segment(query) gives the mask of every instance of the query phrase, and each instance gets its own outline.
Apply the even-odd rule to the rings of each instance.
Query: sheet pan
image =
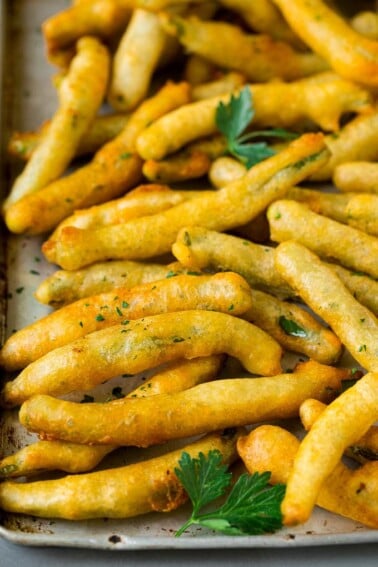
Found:
[[[0,535],[14,543],[38,546],[62,546],[107,549],[190,549],[318,546],[370,542],[378,542],[378,531],[370,530],[356,523],[317,509],[309,522],[296,528],[284,529],[274,535],[235,537],[220,536],[206,530],[195,529],[180,538],[173,538],[174,533],[188,516],[189,506],[169,514],[153,514],[126,521],[103,520],[72,522],[41,519],[14,514],[2,513],[0,520]],[[0,90],[1,132],[1,192],[3,198],[19,166],[6,157],[5,147],[9,131],[35,129],[50,116],[56,105],[55,93],[50,80],[55,70],[45,60],[40,24],[49,15],[63,8],[70,3],[66,0],[1,0],[1,44],[2,86]],[[41,239],[8,235],[1,225],[0,274],[0,339],[48,312],[33,297],[34,288],[55,268],[44,262],[40,251]],[[0,423],[0,455],[10,454],[34,438],[18,425],[16,412],[3,412]],[[127,450],[110,457],[103,466],[122,464],[140,458],[139,450]],[[149,453],[156,454],[160,448],[153,448]]]

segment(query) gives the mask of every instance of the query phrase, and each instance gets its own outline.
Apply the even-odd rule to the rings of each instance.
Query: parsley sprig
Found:
[[[285,485],[269,486],[270,472],[247,474],[241,475],[232,488],[225,502],[218,508],[205,513],[201,513],[202,508],[223,495],[231,483],[232,475],[222,463],[222,454],[217,450],[211,450],[207,456],[200,452],[197,458],[193,458],[187,453],[183,451],[179,464],[180,468],[176,468],[175,472],[178,478],[183,485],[192,503],[193,507],[191,516],[176,533],[176,537],[181,535],[190,525],[197,524],[230,535],[256,535],[274,531],[282,527],[282,518],[280,507],[285,491]]]
[[[243,163],[248,169],[257,163],[277,153],[264,141],[248,143],[250,140],[263,137],[271,137],[291,140],[297,137],[297,134],[292,133],[280,128],[243,133],[253,120],[255,113],[252,96],[250,89],[247,85],[240,92],[238,96],[232,94],[229,103],[225,104],[220,102],[216,110],[216,124],[219,131],[225,136],[227,143],[227,149],[229,153]]]

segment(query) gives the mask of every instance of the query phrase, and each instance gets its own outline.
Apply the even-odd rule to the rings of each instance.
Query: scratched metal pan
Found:
[[[105,520],[70,522],[5,513],[0,515],[0,535],[8,540],[19,544],[39,546],[59,546],[110,549],[179,549],[288,547],[378,542],[378,532],[316,508],[310,521],[294,529],[285,529],[273,535],[245,537],[226,537],[199,528],[179,538],[172,537],[188,516],[189,505],[179,511],[167,514],[151,514],[124,521]],[[69,2],[65,0],[1,0],[1,136],[1,192],[4,197],[19,165],[11,162],[4,151],[10,131],[34,129],[50,116],[56,105],[56,96],[50,80],[54,70],[46,63],[40,25],[45,18],[67,6]],[[1,339],[46,313],[46,309],[40,306],[33,297],[33,292],[39,282],[54,269],[45,263],[40,252],[40,238],[10,236],[1,225],[0,276],[0,325]],[[16,412],[3,412],[0,423],[0,456],[9,455],[34,439],[18,425]],[[141,457],[138,450],[130,449],[116,454],[103,463],[103,467],[128,463]],[[153,447],[148,454],[155,455],[161,449]]]

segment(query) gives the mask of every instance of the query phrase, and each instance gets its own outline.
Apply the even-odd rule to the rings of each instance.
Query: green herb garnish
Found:
[[[250,89],[247,85],[240,92],[239,96],[231,95],[230,101],[226,104],[220,102],[216,110],[216,116],[215,118],[217,127],[226,139],[228,152],[240,161],[248,168],[277,153],[264,141],[245,143],[253,139],[264,137],[272,137],[290,140],[298,136],[281,128],[249,132],[243,135],[243,133],[253,120],[255,113],[252,96]]]
[[[247,534],[254,535],[272,532],[282,527],[282,515],[280,509],[285,489],[285,485],[267,486],[270,476],[269,472],[241,475],[231,490],[225,502],[218,508],[206,513],[200,513],[201,509],[224,494],[231,483],[232,475],[222,463],[222,454],[216,450],[211,450],[207,456],[200,452],[197,458],[193,458],[187,453],[183,451],[179,464],[180,468],[175,468],[175,473],[187,492],[193,506],[192,514],[185,524],[176,532],[176,537],[181,535],[190,525],[197,524],[230,535],[240,535]]]
[[[295,321],[288,319],[284,316],[280,316],[278,320],[280,326],[284,331],[287,335],[293,336],[295,337],[306,338],[307,334],[306,330],[299,326]]]

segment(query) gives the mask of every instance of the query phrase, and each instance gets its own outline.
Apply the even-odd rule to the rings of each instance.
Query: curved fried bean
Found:
[[[69,47],[84,35],[93,35],[108,38],[115,34],[120,32],[128,22],[134,4],[133,0],[124,0],[120,1],[114,0],[89,0],[81,2],[57,13],[45,20],[42,25],[42,29],[45,40],[47,44],[48,56],[53,55],[56,50]]]
[[[314,76],[288,83],[279,81],[250,85],[255,112],[253,123],[254,128],[265,127],[299,128],[310,120],[326,131],[338,131],[340,117],[349,112],[367,112],[372,106],[372,97],[368,90],[357,85],[332,73],[321,73]],[[190,142],[217,133],[215,115],[219,102],[230,103],[230,94],[225,95],[187,104],[152,123],[139,134],[136,144],[138,153],[142,158],[159,160],[167,155],[175,152]],[[365,129],[372,131],[372,136],[377,137],[374,127],[365,123]],[[329,146],[337,144],[331,138]],[[370,152],[377,152],[376,148],[370,148]],[[286,112],[281,112],[284,106]]]
[[[360,272],[356,272],[348,270],[336,264],[325,264],[334,271],[353,296],[356,299],[378,317],[378,281]]]
[[[307,134],[297,139],[281,152],[251,168],[244,177],[212,194],[204,195],[178,205],[164,212],[134,220],[127,223],[91,231],[83,231],[70,227],[64,228],[58,240],[43,243],[43,252],[49,261],[57,263],[65,269],[75,269],[93,262],[111,258],[116,259],[139,259],[151,257],[170,251],[180,227],[195,224],[217,230],[224,230],[244,224],[257,216],[274,200],[285,194],[289,186],[302,180],[323,163],[328,158],[328,151],[324,149],[322,134]]]
[[[314,254],[299,243],[292,241],[288,241],[278,246],[275,252],[277,268],[308,306],[330,326],[355,359],[368,370],[373,371],[378,370],[378,322],[376,317],[365,307],[358,302],[346,288],[333,270],[329,268]]]
[[[378,460],[378,425],[372,425],[363,436],[351,446],[345,449],[345,454],[361,463],[367,462],[370,460]],[[304,427],[308,432],[327,406],[318,400],[308,399],[301,405],[300,412],[300,418]]]
[[[42,440],[27,446],[0,461],[0,478],[9,478],[23,476],[29,476],[49,470],[60,470],[71,473],[85,472],[92,469],[108,454],[116,449],[117,445],[87,445],[57,441],[50,441]],[[166,368],[158,372],[129,393],[126,397],[133,398],[145,397],[163,393],[179,392],[199,384],[213,379],[219,370],[223,359],[222,355],[175,362],[168,364]]]
[[[344,163],[356,161],[374,161],[378,160],[378,111],[376,109],[358,116],[350,121],[336,133],[326,136],[325,141],[331,153],[330,158],[327,163],[311,175],[310,179],[314,181],[322,181],[331,179],[337,166]]]
[[[272,36],[274,39],[284,41],[295,47],[303,50],[304,46],[302,42],[289,26],[278,9],[271,0],[260,0],[257,2],[250,2],[250,0],[220,0],[220,3],[227,8],[238,13],[246,23],[250,26],[252,30]]]
[[[286,350],[302,353],[323,364],[335,364],[339,359],[343,351],[341,342],[334,333],[322,325],[307,311],[298,305],[281,300],[261,291],[251,289],[252,305],[242,318],[252,322],[272,336]]]
[[[42,437],[51,439],[58,438],[83,443],[91,443],[147,446],[173,439],[182,438],[225,427],[251,424],[271,419],[287,418],[297,416],[300,404],[310,396],[324,401],[332,399],[340,386],[346,372],[330,367],[323,366],[314,362],[308,369],[304,368],[301,372],[261,378],[239,378],[213,381],[175,394],[164,394],[150,398],[119,400],[105,404],[78,404],[43,395],[34,396],[23,404],[20,411],[20,422],[31,431],[37,431]]]
[[[36,299],[42,303],[58,308],[82,298],[110,291],[121,287],[129,289],[135,286],[157,280],[172,277],[176,275],[187,273],[194,275],[199,275],[199,271],[188,270],[176,262],[166,265],[155,263],[147,263],[127,261],[112,261],[108,262],[98,263],[81,270],[73,271],[56,270],[39,285],[35,292]]]
[[[314,424],[309,432],[300,445],[287,485],[286,493],[282,505],[282,509],[285,524],[289,525],[305,522],[310,515],[321,486],[340,460],[345,449],[358,441],[378,418],[378,373],[368,373],[351,387],[345,391],[328,406]]]
[[[350,470],[340,461],[321,486],[316,502],[320,507],[349,518],[373,528],[378,528],[378,503],[377,498],[378,462],[370,463],[356,470]],[[280,427],[272,425],[263,425],[253,430],[249,435],[240,437],[237,443],[238,452],[250,473],[258,472],[271,471],[271,483],[286,483],[291,472],[300,442],[293,434]]]
[[[183,275],[140,285],[130,290],[122,288],[115,289],[110,292],[82,299],[53,312],[23,328],[9,337],[0,351],[0,365],[9,370],[21,369],[50,351],[95,331],[132,320],[161,313],[198,309],[225,312],[230,312],[234,315],[239,315],[250,309],[252,302],[250,288],[242,277],[233,273],[195,276]]]
[[[246,33],[239,25],[222,21],[204,21],[195,17],[183,17],[170,13],[165,13],[160,16],[161,27],[168,33],[176,37],[186,50],[201,56],[220,67],[238,71],[244,74],[249,81],[258,83],[278,78],[286,80],[293,80],[311,75],[329,69],[328,63],[312,51],[300,52],[295,50],[286,42],[273,39],[271,35]]]
[[[88,390],[103,382],[121,374],[135,374],[163,363],[182,358],[192,358],[223,353],[236,357],[249,372],[262,375],[273,375],[280,372],[281,347],[265,332],[248,322],[224,313],[196,310],[160,314],[131,321],[125,320],[123,324],[116,325],[91,333],[68,344],[49,352],[28,366],[11,382],[6,383],[3,390],[3,403],[8,406],[20,404],[29,397],[37,393],[62,394],[77,390],[82,391]]]
[[[168,36],[161,26],[157,15],[146,10],[138,9],[133,10],[130,20],[118,45],[113,58],[113,65],[108,95],[108,99],[113,108],[119,111],[129,111],[136,107],[147,95],[153,74],[156,69],[168,42],[172,42],[172,38]]]
[[[287,194],[287,198],[302,202],[308,205],[312,211],[323,215],[378,237],[378,183],[377,185],[377,195],[372,194],[350,193],[343,194],[337,193],[327,193],[311,189],[297,188],[290,189]],[[377,184],[378,182],[378,163],[377,165]],[[363,170],[361,168],[361,177]]]
[[[100,147],[119,134],[126,124],[128,119],[128,114],[108,114],[96,116],[89,128],[80,141],[74,157],[95,153]],[[50,121],[46,121],[37,131],[23,132],[15,132],[12,134],[8,144],[7,150],[10,155],[17,157],[22,160],[29,160],[33,152],[41,142],[50,125]]]
[[[8,225],[7,212],[11,206],[21,199],[42,189],[59,177],[65,170],[74,156],[80,141],[92,122],[103,100],[107,85],[110,68],[110,58],[108,50],[94,37],[82,37],[77,44],[77,53],[70,65],[69,70],[59,90],[59,106],[53,117],[48,129],[37,148],[23,170],[14,183],[8,196],[3,204],[6,222]],[[12,230],[12,223],[9,228]]]
[[[132,219],[153,214],[167,209],[188,199],[190,199],[206,193],[206,190],[171,190],[167,185],[149,184],[139,186],[118,199],[113,200],[85,209],[81,209],[77,211],[72,215],[61,222],[49,238],[53,240],[57,238],[62,228],[68,226],[73,226],[83,229],[97,228],[114,224],[120,224]]]
[[[334,259],[346,267],[366,273],[374,278],[378,278],[378,238],[352,227],[341,223],[311,211],[306,205],[290,200],[278,200],[269,207],[267,214],[272,239],[277,242],[282,242],[290,240],[295,240],[325,259]]]
[[[81,167],[70,174],[51,183],[39,191],[22,199],[7,210],[7,224],[11,231],[18,233],[40,234],[52,230],[58,223],[71,214],[77,209],[91,206],[117,197],[141,181],[142,169],[142,160],[135,151],[135,140],[139,132],[158,117],[167,112],[188,101],[189,91],[187,83],[174,84],[169,82],[153,96],[142,103],[132,114],[127,122],[125,127],[118,136],[103,146],[95,155],[90,163]]]
[[[232,271],[238,273],[244,277],[251,287],[287,297],[294,297],[294,292],[287,284],[275,267],[274,251],[272,247],[256,244],[242,238],[196,226],[190,226],[180,229],[175,242],[172,247],[172,252],[182,265],[192,269],[199,269],[206,268],[216,271]]]
[[[236,440],[241,433],[240,429],[219,434],[213,434],[177,450],[152,459],[121,467],[79,475],[67,476],[59,479],[38,481],[24,484],[8,481],[0,483],[0,507],[5,510],[45,517],[62,518],[73,520],[79,520],[95,518],[126,518],[150,512],[166,512],[176,509],[187,500],[187,496],[174,471],[184,450],[192,457],[197,457],[200,452],[206,454],[212,450],[220,450],[224,464],[231,464],[236,458]]]
[[[317,53],[325,59],[339,75],[372,87],[378,87],[378,42],[369,39],[358,33],[349,25],[347,21],[330,8],[321,0],[295,0],[288,2],[281,0],[273,0],[283,14],[290,26],[299,37]]]
[[[50,470],[59,470],[71,473],[73,474],[93,469],[104,457],[115,449],[115,446],[91,445],[81,445],[74,443],[69,443],[62,441],[47,441],[39,441],[24,447],[12,455],[4,458],[0,462],[0,478],[14,478],[33,475]]]

